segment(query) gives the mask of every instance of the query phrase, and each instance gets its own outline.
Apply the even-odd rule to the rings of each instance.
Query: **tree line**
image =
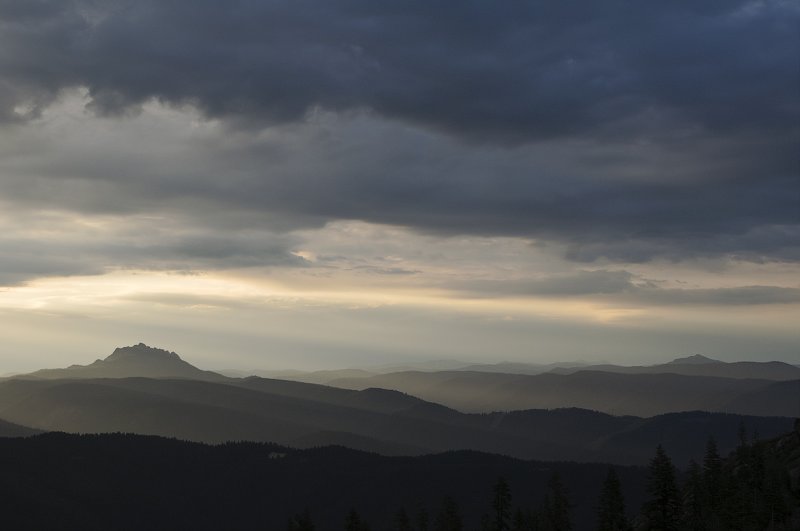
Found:
[[[709,438],[702,463],[691,462],[686,471],[680,472],[660,444],[648,466],[647,500],[636,515],[631,516],[627,510],[620,480],[614,466],[610,467],[597,497],[596,531],[741,531],[790,530],[793,507],[798,507],[797,493],[792,493],[788,474],[774,448],[756,439],[748,441],[745,430],[741,427],[739,447],[726,459],[721,458],[715,439]],[[489,509],[482,518],[480,531],[572,531],[571,504],[568,491],[557,472],[550,477],[544,498],[533,506],[523,503],[515,506],[510,484],[501,476],[492,487]],[[433,516],[423,507],[412,515],[403,506],[393,515],[391,531],[465,531],[458,504],[452,497],[445,496]],[[287,531],[317,531],[311,516],[308,511],[290,518]],[[341,528],[345,531],[372,531],[354,507],[347,515]]]

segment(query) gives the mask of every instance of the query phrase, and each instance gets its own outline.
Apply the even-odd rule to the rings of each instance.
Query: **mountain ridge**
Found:
[[[744,412],[733,407],[746,407],[735,400],[743,394],[770,388],[781,382],[763,379],[730,378],[659,373],[630,374],[607,371],[581,370],[571,374],[547,373],[532,375],[455,371],[432,373],[413,372],[395,373],[367,378],[334,380],[329,385],[350,389],[362,389],[373,387],[396,390],[464,412],[483,413],[502,411],[572,407],[597,410],[615,415],[633,415],[646,417],[672,412],[699,410],[735,413]],[[750,406],[745,412],[752,414],[756,408],[761,415],[798,416],[796,404],[788,404],[773,411]],[[760,402],[773,403],[769,391]],[[800,379],[783,382],[790,384]]]
[[[345,444],[378,453],[410,455],[464,449],[546,460],[606,461],[621,464],[646,464],[654,447],[662,441],[680,463],[702,456],[686,452],[702,449],[708,436],[714,436],[723,449],[736,445],[738,424],[743,423],[767,437],[787,430],[793,419],[694,412],[648,418],[614,416],[594,411],[573,408],[466,414],[405,394],[379,389],[357,391],[293,382],[261,380],[221,382],[134,378],[97,380],[13,380],[0,383],[0,418],[46,431],[89,433],[125,432],[170,437],[199,442],[214,443],[241,440],[270,442],[299,447]]]
[[[700,354],[695,354],[689,356],[675,359],[662,365],[672,365],[695,364],[710,364],[724,363],[724,362],[704,356]]]
[[[207,381],[221,381],[228,378],[215,372],[200,369],[182,359],[177,353],[163,349],[151,347],[142,342],[132,346],[118,347],[108,356],[104,359],[99,359],[88,365],[72,365],[66,368],[58,369],[43,369],[31,373],[15,376],[14,378],[54,379],[93,378],[120,378],[137,377],[160,378],[183,378]]]

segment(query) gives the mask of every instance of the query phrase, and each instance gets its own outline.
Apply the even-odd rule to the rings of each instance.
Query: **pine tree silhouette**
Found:
[[[367,523],[363,521],[357,511],[353,507],[348,514],[345,524],[345,531],[369,531],[370,529]]]
[[[570,515],[570,504],[567,491],[556,471],[551,477],[548,483],[548,491],[545,497],[542,512],[542,526],[545,531],[571,531],[572,525]]]
[[[435,531],[462,531],[463,525],[457,504],[450,496],[444,498],[439,514],[437,516],[435,523]]]
[[[671,460],[665,452],[662,446],[658,444],[655,457],[651,460],[649,468],[648,489],[651,499],[646,503],[645,510],[652,531],[675,531],[679,529],[680,511],[679,493],[676,481],[676,472]]]
[[[302,513],[294,516],[289,520],[288,531],[315,531],[315,527],[311,518],[308,510],[306,510]]]
[[[401,507],[394,516],[393,520],[393,524],[392,531],[412,531],[411,521],[405,508]]]
[[[429,520],[430,520],[428,512],[423,506],[419,512],[417,518],[417,531],[429,531]]]
[[[630,528],[625,513],[625,505],[620,482],[613,466],[609,471],[603,485],[598,504],[598,531],[626,531]]]
[[[536,513],[529,510],[524,512],[522,508],[518,508],[513,519],[511,531],[539,531],[537,516]]]
[[[492,507],[494,512],[493,531],[509,531],[511,522],[512,498],[510,488],[508,484],[504,478],[499,477],[495,485],[493,491],[494,495]]]
[[[699,465],[692,460],[688,469],[688,474],[681,493],[682,509],[682,530],[689,531],[705,531],[707,527],[707,518],[708,514],[707,503],[707,498],[704,486],[702,471]]]

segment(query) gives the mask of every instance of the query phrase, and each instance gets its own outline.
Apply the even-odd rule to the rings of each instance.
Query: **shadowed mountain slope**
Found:
[[[376,389],[356,391],[299,383],[254,378],[223,383],[182,380],[131,378],[126,379],[64,380],[13,380],[0,382],[0,418],[41,429],[92,433],[127,432],[175,437],[191,441],[218,442],[237,440],[266,441],[300,447],[336,444],[392,455],[412,455],[458,449],[471,449],[520,457],[553,460],[608,461],[626,464],[646,462],[654,447],[669,433],[681,434],[674,445],[676,462],[702,457],[689,451],[703,448],[706,440],[712,434],[724,449],[735,445],[738,426],[742,421],[766,437],[780,433],[791,427],[791,419],[748,417],[702,413],[684,413],[662,418],[617,417],[592,411],[573,409],[482,414],[466,414],[398,392]]]
[[[795,381],[774,382],[768,386],[756,389],[735,398],[729,405],[730,410],[739,412],[743,414],[751,414],[755,412],[771,411],[773,415],[800,417],[800,380]]]
[[[496,410],[551,409],[563,407],[574,407],[597,410],[616,415],[650,416],[673,412],[698,410],[765,415],[777,415],[775,408],[752,405],[747,408],[737,400],[740,396],[757,391],[764,392],[762,404],[770,405],[772,380],[741,379],[663,374],[624,374],[600,371],[581,371],[567,375],[549,373],[534,375],[450,371],[434,373],[414,372],[395,373],[360,379],[340,379],[329,383],[338,387],[356,389],[375,387],[397,390],[465,412],[488,412]]]
[[[218,371],[223,375],[236,378],[245,378],[253,376],[270,379],[276,379],[319,384],[323,385],[332,380],[343,378],[359,378],[373,376],[380,373],[359,369],[342,369],[338,370],[303,371],[295,370],[253,370],[249,371],[235,370],[228,370]]]
[[[231,440],[269,441],[292,445],[311,439],[319,445],[319,432],[341,432],[379,440],[381,449],[392,445],[435,451],[466,447],[510,453],[525,442],[511,437],[495,438],[489,431],[394,413],[375,411],[387,407],[374,401],[374,392],[363,393],[331,389],[333,395],[350,394],[355,407],[328,403],[323,399],[301,398],[217,383],[183,380],[131,379],[48,381],[14,380],[0,384],[0,417],[15,422],[26,423],[41,429],[77,432],[109,432],[120,431],[169,436],[195,441],[216,442]],[[310,386],[310,393],[323,391],[310,384],[298,384]],[[396,398],[403,398],[399,393],[379,392],[389,394]],[[422,401],[407,397],[416,406]],[[390,410],[397,410],[397,403],[390,403]],[[363,400],[366,405],[359,407],[358,400]]]
[[[481,515],[491,510],[492,488],[500,475],[509,482],[517,506],[534,509],[544,496],[550,476],[556,471],[570,492],[575,529],[590,529],[596,519],[595,503],[609,465],[526,461],[476,452],[455,452],[419,457],[387,457],[334,447],[297,451],[275,445],[246,443],[211,446],[166,439],[128,435],[81,436],[61,434],[49,434],[26,439],[0,439],[0,497],[4,504],[3,524],[7,529],[158,530],[278,530],[285,529],[289,518],[308,509],[318,531],[340,531],[351,508],[355,508],[374,530],[392,529],[392,516],[403,506],[414,518],[423,507],[434,520],[445,496],[451,496],[458,504],[466,529],[478,529]],[[646,470],[635,467],[617,468],[632,513],[642,504]]]
[[[91,364],[0,381],[0,418],[35,429],[93,433],[120,431],[215,443],[236,440],[265,441],[300,447],[335,444],[392,455],[411,455],[461,449],[470,449],[527,458],[644,463],[655,445],[668,441],[678,462],[701,457],[690,453],[692,448],[702,448],[707,436],[715,436],[723,449],[733,446],[739,422],[744,421],[765,437],[786,431],[791,421],[785,418],[759,418],[769,414],[793,416],[798,383],[658,374],[634,375],[585,370],[569,375],[548,374],[526,375],[462,371],[397,373],[338,381],[340,385],[358,387],[353,389],[254,377],[236,379],[197,369],[172,352],[140,345],[116,349],[110,357]],[[701,413],[657,414],[701,409],[747,413],[752,417]],[[688,363],[696,365],[718,365],[712,360],[694,357]],[[592,409],[630,416],[616,417]]]
[[[0,420],[0,437],[27,437],[41,433],[42,431]]]

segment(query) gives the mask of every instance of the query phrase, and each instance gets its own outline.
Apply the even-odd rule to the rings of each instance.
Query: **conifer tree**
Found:
[[[530,523],[530,519],[526,517],[526,515],[521,508],[518,508],[514,516],[511,531],[530,531],[531,527]]]
[[[510,488],[504,478],[499,477],[493,489],[494,495],[492,507],[494,512],[494,518],[492,527],[493,531],[508,531],[511,526],[511,513],[512,509],[511,505],[512,499]]]
[[[419,512],[417,518],[417,531],[429,531],[429,520],[430,520],[428,512],[423,506]]]
[[[741,458],[745,456],[747,451],[748,446],[747,433],[746,427],[744,423],[744,420],[740,420],[739,428],[738,431],[739,445],[737,448],[737,455]]]
[[[457,504],[451,497],[445,497],[442,503],[442,506],[435,522],[435,531],[462,531],[463,525]]]
[[[545,531],[571,531],[572,527],[570,516],[570,505],[567,491],[560,478],[557,472],[554,472],[549,481],[548,486],[548,491],[545,497],[542,512],[542,526]]]
[[[686,531],[704,531],[707,529],[706,518],[707,517],[706,498],[701,468],[696,462],[691,461],[688,471],[688,475],[685,483],[683,487],[681,499],[682,503],[682,529]]]
[[[393,524],[392,531],[412,531],[411,521],[404,507],[401,507],[394,516],[393,520]]]
[[[740,521],[742,500],[741,499],[742,495],[740,487],[734,473],[735,466],[723,466],[720,482],[720,498],[718,503],[718,507],[712,514],[712,518],[717,524],[716,528],[712,523],[712,529],[726,530],[736,528],[736,522]],[[733,453],[729,459],[733,457]]]
[[[769,529],[777,529],[776,524],[783,524],[791,516],[791,510],[783,493],[784,487],[787,483],[791,486],[791,480],[787,480],[786,471],[780,467],[776,467],[767,471],[763,492],[764,502],[764,521]],[[796,497],[795,502],[800,502]]]
[[[539,527],[538,516],[535,511],[524,511],[521,509],[517,509],[517,511],[514,515],[514,521],[511,526],[511,531],[539,531]]]
[[[648,489],[651,499],[646,503],[645,512],[649,522],[651,531],[675,531],[679,529],[680,504],[678,487],[676,481],[676,472],[674,466],[661,445],[657,446],[655,457],[650,462],[648,478]]]
[[[625,505],[620,482],[613,466],[609,471],[603,485],[598,505],[598,531],[627,531],[629,527],[625,513]]]
[[[357,511],[353,507],[348,514],[345,524],[345,531],[369,531],[370,529],[367,523],[363,521]]]
[[[707,441],[706,452],[703,463],[703,478],[705,494],[706,494],[709,511],[713,513],[719,510],[722,485],[722,461],[718,451],[717,444],[712,436]]]
[[[288,527],[288,531],[315,531],[315,527],[311,518],[308,509],[302,513],[296,515],[292,517],[289,521]]]

